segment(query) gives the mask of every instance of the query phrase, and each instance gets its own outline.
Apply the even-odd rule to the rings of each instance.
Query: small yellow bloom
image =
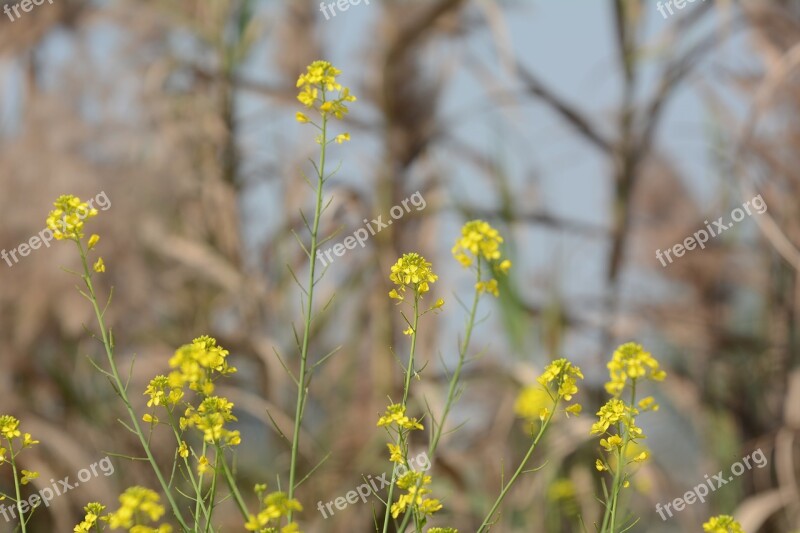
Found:
[[[390,279],[397,287],[390,292],[389,297],[403,301],[404,293],[408,287],[418,295],[422,295],[430,290],[429,284],[435,282],[439,277],[431,270],[431,263],[427,262],[424,257],[416,253],[406,253],[391,267]]]
[[[539,419],[542,421],[544,421],[547,417],[549,414],[549,410],[546,406],[545,408],[542,408],[539,413]]]
[[[602,472],[603,471],[607,470],[607,468],[603,462],[599,459],[596,459],[596,461],[595,466],[597,470]]]
[[[178,451],[179,456],[185,459],[188,458],[190,452],[188,447],[185,441],[181,441]]]
[[[35,479],[39,477],[39,473],[37,472],[25,470],[23,469],[21,472],[22,475],[20,481],[21,485],[27,485],[30,481]]]
[[[144,422],[150,423],[153,424],[157,424],[159,421],[158,417],[148,413],[145,413],[142,418]]]
[[[88,242],[87,246],[88,250],[92,250],[98,242],[100,239],[99,235],[95,234],[92,234]]]
[[[719,515],[709,519],[706,523],[703,524],[703,531],[707,533],[745,533],[741,526],[731,515]]]
[[[210,463],[205,455],[202,455],[198,461],[198,463],[197,470],[199,474],[203,474],[208,471],[210,467]]]
[[[581,405],[576,403],[576,404],[571,405],[565,409],[566,413],[569,413],[574,415],[578,415],[580,414],[582,410],[582,406]]]
[[[410,326],[405,330],[403,332],[404,335],[411,336],[414,332],[412,327]]]
[[[402,451],[400,446],[390,443],[387,444],[390,452],[390,461],[398,464],[403,463],[404,459]]]
[[[105,272],[105,266],[102,257],[97,259],[93,266],[93,270],[98,273],[102,273]]]
[[[641,463],[647,460],[649,456],[647,452],[645,451],[644,451],[639,454],[633,459],[634,462]]]
[[[39,443],[39,441],[37,440],[33,440],[30,434],[31,433],[24,433],[23,436],[23,448],[26,448]]]
[[[296,114],[296,118],[297,122],[302,123],[308,123],[310,120],[305,114],[301,112],[297,112]]]
[[[335,141],[337,144],[341,144],[345,142],[350,141],[351,138],[349,133],[342,133],[344,134],[340,134],[335,137]]]

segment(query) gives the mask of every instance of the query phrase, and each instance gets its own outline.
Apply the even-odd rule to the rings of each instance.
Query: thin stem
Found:
[[[630,431],[623,431],[624,424],[620,422],[618,425],[618,434],[624,434],[624,439],[623,446],[617,450],[617,467],[615,471],[610,505],[606,505],[606,509],[604,515],[603,525],[601,531],[604,533],[614,533],[616,527],[617,509],[620,494],[622,489],[624,469],[624,460],[627,455],[627,449],[630,442]],[[636,386],[636,380],[632,379],[630,407],[632,410],[635,404]],[[636,422],[631,415],[630,425]],[[606,529],[610,524],[610,529]]]
[[[291,454],[288,494],[288,498],[292,499],[294,494],[300,431],[306,397],[307,373],[307,364],[313,309],[313,300],[315,285],[316,259],[318,243],[318,233],[323,203],[323,186],[325,178],[325,169],[327,138],[327,115],[323,114],[320,138],[321,149],[318,168],[318,174],[314,220],[311,232],[311,242],[309,250],[309,278],[307,293],[307,303],[301,352],[300,371],[298,379],[298,388]],[[288,521],[292,522],[292,510],[288,514]],[[323,102],[325,101],[325,91],[321,91]]]
[[[480,294],[476,288],[466,326],[464,339],[460,346],[458,363],[450,380],[447,397],[441,418],[435,428],[429,445],[428,454],[429,460],[433,461],[434,456],[441,438],[443,434],[446,421],[454,402],[461,373],[471,340]],[[482,274],[482,264],[481,257],[478,255],[477,264],[477,281],[480,282]],[[410,509],[406,513],[399,529],[402,532],[410,519],[411,514]],[[422,479],[417,482],[417,491],[421,487]]]
[[[17,508],[18,509],[20,524],[22,533],[26,533],[26,525],[22,511],[20,483],[16,466],[15,455],[11,439],[7,438],[14,482],[15,491]]]
[[[83,279],[87,288],[96,317],[109,364],[118,394],[123,401],[130,417],[134,429],[146,454],[148,460],[171,507],[173,514],[180,525],[185,531],[191,531],[184,518],[158,465],[152,453],[147,439],[140,426],[138,417],[129,400],[125,386],[120,376],[114,357],[113,348],[104,320],[103,314],[99,306],[91,279],[91,275],[83,246],[80,240],[76,239],[75,241],[79,249],[84,272]]]
[[[402,405],[405,409],[407,402],[410,388],[411,378],[414,372],[414,361],[416,348],[417,332],[419,321],[419,301],[420,297],[419,293],[415,290],[413,311],[414,311],[409,357],[404,384]],[[386,503],[386,510],[382,533],[388,532],[389,517],[391,513],[391,507],[396,479],[396,468],[393,468],[391,482]],[[402,448],[407,468],[407,448],[404,441],[404,436],[401,428],[398,443]],[[398,531],[402,531],[401,527]]]
[[[216,468],[218,468],[221,463],[223,473],[227,483],[239,510],[246,522],[250,516],[246,505],[243,499],[233,476],[225,460],[224,453],[221,447],[218,443],[215,443],[216,455]]]
[[[532,455],[538,443],[558,408],[559,399],[557,398],[552,410],[545,419],[542,424],[538,433],[522,461],[514,474],[503,488],[500,494],[494,503],[491,509],[483,521],[476,533],[481,533],[488,528],[490,522],[508,492],[517,479],[522,473],[528,461]]]

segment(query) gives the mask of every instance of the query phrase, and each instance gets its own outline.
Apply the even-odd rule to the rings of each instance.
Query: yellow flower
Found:
[[[98,273],[102,273],[105,272],[105,267],[104,262],[102,258],[98,258],[96,262],[95,262],[93,266],[93,270]]]
[[[600,444],[606,451],[610,451],[616,448],[617,449],[621,448],[623,444],[622,438],[618,435],[614,435],[606,439],[601,439]]]
[[[495,297],[499,296],[499,293],[497,280],[491,279],[487,281],[480,281],[475,284],[475,288],[479,294],[484,292],[489,293],[495,296]]]
[[[92,529],[96,529],[95,527],[99,518],[101,513],[105,510],[106,507],[96,502],[88,503],[84,508],[85,514],[83,521],[75,526],[73,530],[74,533],[90,533]]]
[[[350,134],[348,133],[342,133],[344,134],[340,134],[335,137],[335,141],[337,144],[341,144],[347,141],[350,141]]]
[[[169,378],[163,375],[158,375],[151,380],[143,395],[151,396],[147,403],[147,407],[156,406],[174,406],[184,397],[183,389],[170,387],[169,382]]]
[[[582,410],[582,406],[579,404],[575,404],[571,405],[565,409],[566,413],[577,415],[579,415],[580,414]]]
[[[608,392],[616,397],[620,396],[628,380],[649,379],[656,381],[662,381],[667,374],[660,369],[657,361],[650,353],[645,351],[641,345],[631,342],[619,346],[612,355],[612,359],[607,365],[609,370],[610,380],[606,383],[605,387]]]
[[[599,459],[596,459],[596,461],[595,466],[597,470],[603,472],[601,471],[607,470],[607,468],[603,462]]]
[[[420,430],[424,429],[417,419],[410,418],[405,415],[405,407],[401,404],[393,404],[388,406],[386,412],[379,420],[377,424],[378,427],[385,427],[395,423],[400,428],[413,430],[416,429]]]
[[[659,411],[659,404],[655,402],[654,398],[652,396],[648,396],[639,401],[638,404],[639,409],[643,412],[648,411]]]
[[[649,456],[648,452],[644,451],[634,457],[633,461],[637,463],[641,463],[647,460]]]
[[[356,97],[351,95],[349,88],[341,86],[335,79],[341,72],[326,61],[315,61],[307,67],[307,71],[299,76],[296,86],[301,89],[297,98],[307,108],[316,108],[324,116],[332,115],[341,120],[348,111],[346,103],[355,101]],[[297,115],[298,121],[303,122]]]
[[[20,483],[23,485],[27,485],[30,481],[39,477],[39,473],[32,471],[24,470],[24,468],[21,472],[21,476]]]
[[[92,250],[99,241],[100,239],[99,235],[95,234],[92,234],[88,242],[87,248],[88,250]]]
[[[287,516],[291,512],[298,512],[303,510],[302,506],[297,499],[289,499],[285,492],[272,492],[262,499],[264,507],[257,515],[249,515],[244,528],[249,531],[270,532],[277,533],[277,528],[273,527],[268,527],[272,520],[280,522],[281,518]],[[299,533],[299,528],[296,523],[292,522],[281,528],[281,533]]]
[[[198,465],[197,469],[199,474],[203,474],[208,471],[210,467],[210,463],[205,455],[204,455],[200,457],[198,461]]]
[[[471,266],[474,258],[481,257],[493,263],[501,259],[500,245],[504,241],[497,230],[488,223],[482,220],[472,220],[464,224],[461,231],[462,235],[456,242],[452,249],[453,256],[465,267]],[[506,260],[499,263],[498,268],[505,273],[512,266],[510,261]]]
[[[560,358],[547,365],[542,374],[537,380],[543,386],[548,387],[552,384],[557,385],[557,397],[569,401],[571,397],[579,391],[576,383],[576,378],[581,379],[584,377],[579,367],[574,365],[564,358]]]
[[[85,236],[82,232],[85,219],[93,217],[99,214],[97,210],[89,207],[88,203],[80,201],[80,198],[70,195],[62,195],[53,204],[55,209],[50,212],[47,218],[46,223],[47,227],[53,232],[53,236],[58,240],[66,239],[79,240]]]
[[[185,441],[181,441],[178,451],[179,456],[183,458],[188,458],[189,454],[190,454],[189,449]]]
[[[741,526],[731,515],[718,515],[718,516],[710,518],[707,522],[703,524],[703,530],[707,533],[745,533]]]
[[[38,439],[34,441],[29,433],[24,433],[23,436],[23,448],[26,448],[39,443]]]
[[[152,414],[147,413],[145,414],[144,414],[142,418],[144,422],[145,422],[153,424],[158,424],[159,420],[157,416],[153,416]]]
[[[416,253],[406,253],[391,267],[390,280],[398,286],[389,293],[389,297],[403,301],[405,289],[409,288],[414,291],[416,295],[422,295],[430,290],[429,284],[434,283],[439,277],[432,272],[431,263],[427,262],[424,257]]]
[[[202,432],[206,442],[223,445],[235,446],[241,443],[240,432],[229,430],[223,426],[230,421],[238,420],[232,413],[233,403],[222,397],[213,396],[204,398],[197,409],[191,406],[188,407],[184,415],[183,427],[195,427]]]
[[[20,423],[19,420],[12,416],[8,415],[2,415],[0,418],[0,435],[9,440],[16,437],[20,437],[21,433],[18,428]]]
[[[387,443],[390,453],[390,461],[394,463],[403,463],[404,459],[402,451],[400,446],[391,443]]]
[[[204,395],[209,396],[213,393],[214,387],[213,382],[217,377],[231,374],[237,372],[236,368],[229,366],[227,361],[228,351],[217,345],[216,339],[208,336],[202,336],[193,340],[193,342],[179,348],[169,362],[171,368],[177,369],[168,375],[168,385],[174,389],[179,389],[188,383],[190,389],[200,392]]]
[[[534,420],[539,417],[540,411],[545,407],[553,404],[553,401],[546,389],[540,386],[530,386],[523,389],[520,393],[515,403],[515,411],[518,416],[528,419]]]
[[[152,522],[159,520],[165,514],[165,509],[160,503],[160,498],[157,493],[144,487],[135,486],[127,489],[119,497],[121,507],[116,511],[109,514],[107,518],[111,529],[123,528],[135,531],[135,526],[141,526],[141,520],[148,519]],[[172,531],[169,525],[161,525],[157,531],[161,533]]]
[[[296,118],[297,122],[302,123],[308,123],[310,120],[305,114],[301,112],[297,112],[296,114]]]

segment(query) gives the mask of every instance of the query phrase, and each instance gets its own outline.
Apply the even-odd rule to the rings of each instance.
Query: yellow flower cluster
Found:
[[[427,532],[428,533],[458,533],[458,530],[453,528],[445,528],[436,527],[432,528],[429,528]]]
[[[108,517],[100,517],[101,513],[105,510],[105,506],[96,502],[88,503],[84,508],[85,516],[82,522],[76,525],[73,530],[74,533],[91,533],[92,529],[98,530],[97,525],[99,520],[108,521]]]
[[[24,433],[19,429],[20,421],[16,418],[10,415],[0,415],[0,436],[5,439],[8,449],[0,445],[0,466],[8,460],[13,463],[18,454],[23,450],[39,443],[39,441],[32,438],[30,433]],[[27,485],[30,481],[39,477],[37,472],[25,470],[20,470],[20,485]]]
[[[400,496],[396,502],[391,505],[391,513],[393,518],[397,518],[400,514],[405,512],[408,507],[412,507],[415,511],[424,516],[430,515],[441,509],[442,505],[440,501],[436,499],[429,499],[424,497],[432,491],[424,486],[431,483],[431,477],[425,475],[421,472],[412,471],[408,471],[397,480],[396,485],[403,490],[407,490],[407,493]]]
[[[397,287],[388,293],[391,298],[403,301],[406,289],[409,288],[414,291],[415,296],[420,296],[430,290],[430,284],[436,281],[439,277],[431,270],[431,263],[427,262],[424,257],[416,253],[406,253],[391,267],[390,279]]]
[[[192,406],[188,407],[184,416],[180,420],[180,428],[194,427],[203,432],[205,442],[222,445],[235,446],[241,444],[241,438],[238,430],[231,431],[224,427],[225,423],[238,420],[232,413],[233,403],[222,397],[213,396],[204,398],[197,410]]]
[[[144,487],[134,486],[125,490],[119,498],[121,506],[118,510],[109,514],[106,519],[112,529],[123,528],[135,533],[171,533],[172,527],[167,524],[153,527],[141,523],[145,518],[151,522],[157,521],[165,514],[165,509],[160,503],[160,498],[157,493]]]
[[[185,394],[181,388],[171,387],[169,383],[169,378],[163,375],[159,375],[151,380],[143,395],[151,396],[147,403],[147,407],[158,406],[174,406],[178,404]]]
[[[350,94],[350,90],[337,82],[336,78],[341,72],[326,61],[313,61],[307,68],[307,72],[299,76],[296,86],[301,89],[297,98],[307,109],[316,108],[324,118],[331,115],[341,120],[348,111],[346,103],[355,101],[356,97]],[[298,112],[296,116],[297,121],[301,123],[312,122],[305,114]],[[336,92],[335,97],[329,97],[329,92]],[[349,136],[336,141],[349,140]]]
[[[422,430],[423,428],[422,424],[417,419],[406,417],[405,408],[402,404],[392,404],[387,407],[386,413],[378,420],[377,427],[384,427],[396,424],[400,429],[417,430]]]
[[[277,521],[286,516],[291,512],[299,512],[303,510],[302,506],[298,500],[294,499],[289,499],[287,494],[283,492],[274,492],[264,496],[263,494],[266,490],[266,484],[260,484],[255,486],[255,491],[258,495],[261,504],[261,509],[257,515],[250,515],[245,525],[246,530],[261,533],[292,533],[300,533],[297,523],[291,522],[279,530],[275,527],[270,527],[271,521]]]
[[[619,346],[612,355],[612,359],[607,365],[610,376],[610,381],[606,383],[605,388],[609,394],[619,397],[626,385],[629,379],[633,381],[640,379],[651,379],[655,381],[661,381],[666,377],[666,373],[659,368],[659,364],[651,354],[643,349],[641,345],[631,342]]]
[[[537,379],[539,386],[525,387],[517,398],[515,405],[515,411],[521,417],[531,420],[538,418],[543,421],[550,413],[550,407],[554,407],[560,400],[570,401],[578,391],[576,380],[584,377],[579,367],[575,366],[565,358],[561,358],[547,365],[542,373]],[[582,409],[580,404],[575,403],[565,408],[566,414],[579,414]]]
[[[193,340],[193,342],[179,348],[169,362],[171,368],[178,369],[169,374],[169,384],[173,389],[180,388],[188,383],[190,389],[197,391],[207,396],[211,395],[214,390],[213,381],[218,377],[228,375],[236,372],[236,368],[228,365],[227,361],[228,351],[217,345],[216,339],[208,336],[202,336]]]
[[[480,262],[482,259],[487,261],[495,270],[505,275],[512,266],[511,260],[503,259],[500,249],[503,239],[499,232],[488,223],[482,220],[472,220],[464,224],[460,235],[452,249],[452,253],[456,260],[466,268],[470,267],[476,259]],[[499,295],[498,283],[496,279],[490,278],[486,280],[480,279],[476,282],[475,288],[480,293],[488,293],[495,296]]]
[[[53,232],[53,236],[58,240],[71,239],[76,241],[82,239],[85,234],[82,233],[85,219],[93,217],[99,214],[97,210],[89,207],[89,203],[81,202],[80,198],[72,195],[62,195],[53,204],[55,209],[50,212],[46,222],[47,227]]]
[[[732,516],[726,515],[718,515],[718,516],[710,518],[707,522],[703,524],[703,530],[707,533],[745,533],[742,527]]]

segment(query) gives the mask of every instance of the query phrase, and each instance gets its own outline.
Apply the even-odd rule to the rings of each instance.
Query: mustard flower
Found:
[[[96,529],[97,522],[101,519],[100,515],[105,510],[105,506],[96,502],[88,503],[84,508],[85,514],[83,521],[76,525],[73,530],[74,533],[90,533],[92,529]]]
[[[39,473],[22,469],[21,472],[21,476],[20,481],[21,485],[27,485],[31,481],[39,477]]]
[[[277,528],[272,527],[268,527],[272,521],[280,522],[281,518],[288,516],[290,512],[301,512],[303,508],[299,501],[295,499],[290,499],[286,493],[282,492],[274,492],[267,495],[262,499],[263,505],[263,509],[256,515],[249,515],[248,520],[245,525],[245,529],[249,531],[266,532],[273,531],[277,533]],[[296,523],[292,522],[280,529],[281,533],[299,533],[299,528]]]
[[[84,237],[83,230],[85,219],[93,217],[99,214],[97,210],[89,207],[88,203],[82,202],[78,197],[71,195],[62,195],[53,204],[55,209],[50,212],[47,218],[46,223],[47,227],[53,232],[53,236],[58,240],[68,239],[79,240]]]
[[[458,530],[453,528],[445,528],[436,527],[432,528],[428,528],[427,533],[458,533]]]
[[[173,406],[178,404],[185,394],[182,389],[170,386],[169,377],[162,375],[158,375],[151,380],[143,395],[151,396],[147,403],[147,407],[158,406]]]
[[[99,241],[100,239],[99,235],[95,234],[92,234],[87,244],[87,248],[88,250],[92,250],[96,245]]]
[[[158,529],[135,527],[146,525],[139,523],[145,518],[152,522],[158,521],[165,514],[165,509],[160,503],[160,498],[157,493],[144,487],[135,486],[127,489],[119,496],[121,507],[116,511],[109,514],[107,518],[110,529],[121,528],[129,529],[133,531],[156,531],[160,533],[170,533],[173,529],[167,525],[160,525]]]
[[[2,415],[0,418],[0,435],[1,435],[8,440],[10,440],[21,435],[19,428],[20,421],[11,415]]]
[[[341,72],[326,61],[317,60],[307,67],[306,73],[300,75],[296,84],[300,91],[297,98],[307,109],[316,108],[324,117],[331,115],[341,120],[348,113],[347,102],[354,102],[357,98],[350,94],[350,90],[337,82],[336,78]],[[299,114],[295,117],[300,123],[308,122],[308,118],[304,114]]]
[[[562,398],[567,401],[571,400],[572,396],[578,392],[578,388],[576,382],[576,378],[581,379],[584,377],[579,367],[574,365],[564,358],[560,358],[547,365],[542,374],[537,380],[542,386],[549,387],[556,384],[557,388],[556,394],[558,398]]]
[[[188,446],[185,441],[181,441],[181,442],[178,449],[178,455],[183,458],[185,459],[189,457],[190,452]]]
[[[169,362],[171,368],[177,369],[168,375],[169,385],[173,388],[180,388],[188,383],[190,389],[200,392],[204,395],[209,396],[214,392],[214,386],[213,382],[217,377],[227,375],[237,372],[236,368],[228,365],[227,361],[228,351],[217,345],[216,339],[208,336],[202,336],[193,340],[193,342],[179,348]]]
[[[409,492],[400,496],[397,501],[391,505],[391,513],[393,518],[397,518],[400,514],[405,512],[408,507],[415,508],[421,515],[430,515],[436,512],[442,508],[441,502],[436,499],[429,499],[424,496],[432,492],[424,486],[431,483],[431,477],[423,474],[422,472],[408,471],[397,480],[396,485],[400,488]]]
[[[718,515],[718,516],[710,518],[707,522],[703,524],[703,531],[707,533],[745,533],[741,526],[731,515]]]
[[[399,428],[413,430],[415,429],[422,430],[423,428],[422,424],[416,419],[410,418],[405,414],[405,407],[401,404],[392,404],[387,407],[386,413],[378,420],[377,427],[384,427],[396,424]]]
[[[400,464],[404,462],[404,458],[402,450],[400,446],[391,443],[387,443],[390,453],[390,461],[397,464]]]
[[[404,299],[406,289],[410,289],[414,291],[415,295],[421,296],[430,290],[430,284],[435,282],[439,277],[431,270],[431,263],[427,262],[424,257],[416,253],[406,253],[391,267],[390,279],[397,287],[390,292],[389,296],[400,301]]]
[[[93,265],[93,270],[98,273],[102,273],[105,272],[105,265],[103,260],[101,256]]]
[[[610,380],[605,384],[606,391],[618,398],[629,380],[648,379],[655,381],[661,381],[666,377],[666,373],[659,368],[659,363],[649,352],[645,351],[641,345],[631,342],[619,346],[612,355],[612,359],[607,365],[609,370]]]
[[[204,440],[209,443],[233,446],[240,444],[241,440],[239,431],[232,431],[225,428],[224,423],[238,420],[232,413],[233,403],[222,397],[212,396],[204,399],[196,410],[193,406],[189,406],[180,421],[181,428],[194,427],[203,432]]]
[[[465,267],[471,266],[474,258],[480,256],[491,262],[501,259],[500,245],[504,242],[498,231],[488,223],[482,220],[472,220],[464,224],[461,231],[462,235],[456,242],[452,249],[452,254]],[[506,273],[511,266],[511,261],[505,260],[497,266]]]

